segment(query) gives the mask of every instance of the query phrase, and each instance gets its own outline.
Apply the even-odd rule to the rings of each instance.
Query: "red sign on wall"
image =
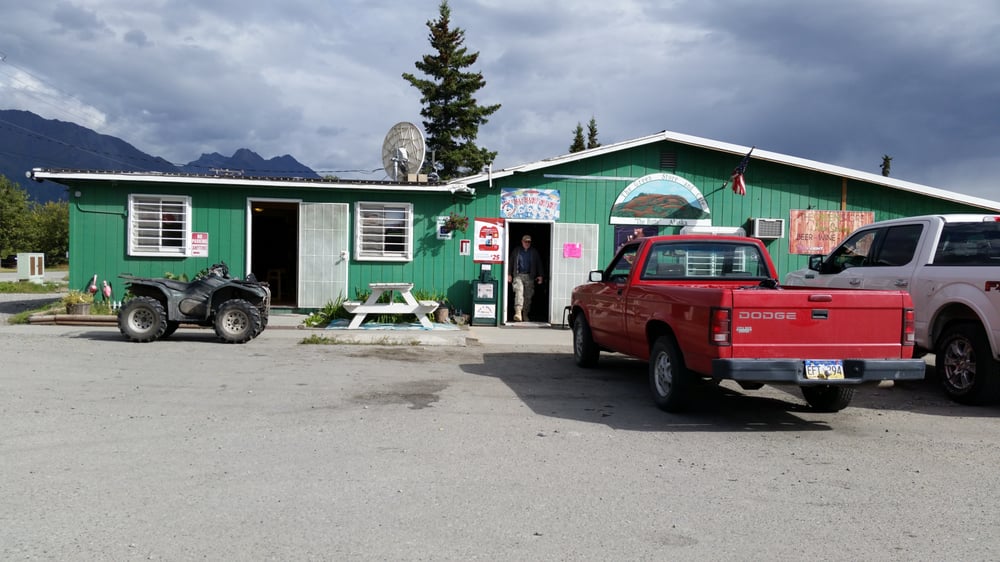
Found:
[[[209,251],[209,234],[206,232],[191,232],[191,251],[190,255],[193,257],[204,257],[208,255]]]
[[[854,230],[860,227],[874,222],[874,213],[870,211],[831,211],[809,210],[791,210],[789,228],[789,254],[827,254]]]

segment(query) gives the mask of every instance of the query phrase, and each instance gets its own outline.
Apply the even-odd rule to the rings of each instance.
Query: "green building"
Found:
[[[605,266],[620,243],[632,236],[694,232],[750,235],[764,240],[781,274],[806,266],[808,254],[826,252],[856,226],[892,218],[933,213],[1000,212],[1000,203],[881,176],[753,148],[745,172],[745,196],[734,192],[730,176],[751,148],[665,131],[653,135],[443,183],[420,181],[381,182],[40,169],[31,171],[32,178],[66,185],[70,203],[70,287],[85,287],[95,275],[117,287],[119,273],[158,277],[168,273],[192,277],[212,263],[226,261],[235,277],[251,273],[271,284],[275,307],[303,311],[317,309],[339,298],[356,299],[373,282],[409,282],[422,297],[446,296],[452,306],[484,322],[504,324],[513,313],[506,281],[506,249],[529,233],[547,265],[544,283],[537,290],[531,319],[560,324],[573,287],[586,281],[588,272]],[[450,215],[469,219],[465,230],[446,231]],[[472,293],[490,279],[497,280],[495,292]]]

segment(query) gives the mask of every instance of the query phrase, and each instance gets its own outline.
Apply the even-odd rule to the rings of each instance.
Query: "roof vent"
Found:
[[[660,169],[676,169],[677,163],[677,156],[675,152],[665,151],[661,151],[660,158]]]

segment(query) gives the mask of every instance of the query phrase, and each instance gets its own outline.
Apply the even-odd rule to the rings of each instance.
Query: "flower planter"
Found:
[[[80,303],[78,304],[66,304],[66,310],[67,314],[74,315],[87,315],[90,313],[91,303]]]
[[[435,317],[435,321],[438,323],[449,323],[449,309],[445,307],[440,307],[434,311]]]

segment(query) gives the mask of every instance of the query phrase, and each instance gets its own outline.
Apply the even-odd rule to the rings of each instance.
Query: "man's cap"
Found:
[[[531,242],[532,240],[530,235],[524,235],[522,238],[522,242]]]

